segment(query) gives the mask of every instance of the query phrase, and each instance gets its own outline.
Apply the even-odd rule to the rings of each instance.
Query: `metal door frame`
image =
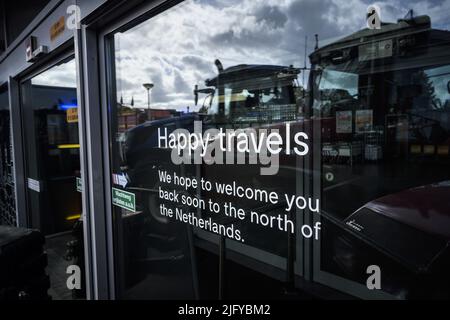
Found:
[[[10,101],[13,148],[16,194],[16,204],[18,227],[31,227],[28,218],[28,198],[26,156],[24,144],[25,143],[24,128],[23,118],[22,91],[21,87],[24,82],[45,71],[65,60],[73,57],[77,66],[79,65],[77,55],[75,49],[72,39],[53,53],[48,56],[43,63],[26,70],[15,77],[9,77],[9,97]],[[90,227],[90,218],[86,213],[85,208],[88,207],[89,199],[86,195],[86,192],[82,192],[83,224],[85,259],[86,298],[91,300],[93,287],[92,274],[92,265]],[[86,145],[82,138],[84,136],[83,129],[84,127],[83,120],[80,116],[79,126],[81,178],[83,185],[86,185],[87,173],[84,165]],[[79,70],[78,67],[76,71],[77,89],[77,98],[79,102],[79,114],[82,107],[80,97],[82,94]]]
[[[23,73],[17,77],[18,93],[18,110],[20,110],[20,118],[21,140],[23,167],[22,182],[24,186],[24,192],[23,197],[24,201],[23,205],[23,209],[20,213],[21,218],[20,220],[25,222],[24,226],[28,228],[36,227],[31,224],[29,194],[30,190],[27,186],[27,180],[30,176],[28,170],[27,161],[29,161],[26,145],[31,142],[26,140],[26,127],[31,124],[25,122],[25,116],[24,102],[23,98],[27,95],[24,89],[24,84],[36,76],[67,60],[74,59],[74,53],[71,44],[67,44],[62,53],[60,53],[53,55],[52,59],[45,63]],[[39,211],[39,217],[40,215],[40,209]]]

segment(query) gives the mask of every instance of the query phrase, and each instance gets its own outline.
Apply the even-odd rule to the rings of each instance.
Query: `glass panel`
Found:
[[[239,5],[204,1],[187,1],[131,29],[114,35],[116,85],[111,116],[112,165],[118,275],[122,298],[182,298],[255,295],[274,297],[281,295],[286,277],[286,257],[293,266],[295,255],[295,209],[283,210],[284,194],[301,195],[302,183],[296,182],[302,171],[299,157],[294,152],[280,155],[279,165],[277,156],[261,158],[253,163],[244,152],[229,151],[227,165],[194,161],[177,165],[170,147],[161,145],[177,130],[201,135],[230,129],[229,148],[237,143],[230,130],[253,129],[255,133],[260,132],[286,134],[286,122],[300,130],[305,97],[302,82],[306,81],[299,68],[304,64],[296,50],[287,42],[289,27],[284,14],[266,5],[246,3],[259,15],[250,18],[268,33],[244,30],[237,36],[230,35],[227,30],[245,16]],[[224,194],[214,189],[208,190],[200,186],[201,182],[235,185],[240,195]],[[135,208],[124,208],[122,201],[127,195],[135,199]],[[164,173],[171,175],[177,186],[163,180]],[[221,207],[219,214],[210,205],[214,201]],[[277,176],[260,174],[266,169],[274,171]],[[217,31],[214,23],[219,19],[224,25]],[[171,198],[174,191],[181,198],[178,203]],[[272,289],[261,292],[256,283]],[[181,186],[180,176],[184,182],[197,185]],[[243,156],[244,164],[237,164],[238,158]],[[237,217],[245,212],[247,218]],[[165,210],[173,210],[173,217]],[[162,31],[168,37],[159,37]],[[255,212],[251,222],[250,211]],[[274,48],[269,54],[266,47]],[[261,223],[255,223],[263,215]]]
[[[28,208],[30,224],[33,228],[38,228],[47,236],[46,243],[46,249],[48,256],[48,270],[51,286],[49,293],[54,299],[85,298],[84,273],[84,260],[81,193],[82,191],[80,169],[80,151],[78,124],[78,115],[75,60],[71,59],[59,64],[23,83],[22,87],[23,107],[23,123],[27,124],[25,128],[25,150],[27,158]],[[77,265],[81,268],[82,284],[82,290],[69,290],[66,284],[67,279],[66,268],[70,265]]]
[[[321,270],[358,282],[365,288],[368,277],[367,268],[376,264],[382,272],[382,290],[398,298],[425,298],[450,297],[449,278],[444,271],[449,262],[447,249],[450,207],[446,198],[450,191],[450,90],[450,59],[448,54],[450,34],[438,14],[420,11],[431,16],[409,16],[397,23],[386,24],[368,36],[365,30],[357,31],[341,41],[335,41],[313,53],[312,94],[312,107],[320,134],[314,139],[321,139],[322,207],[323,234],[321,252]],[[347,39],[345,49],[339,46]]]
[[[119,296],[125,298],[235,298],[252,296],[264,298],[305,297],[306,293],[295,289],[295,281],[302,276],[343,292],[362,297],[449,297],[450,280],[445,271],[450,262],[447,247],[449,239],[448,203],[450,164],[450,70],[448,16],[450,1],[441,1],[426,7],[404,1],[391,5],[387,2],[379,2],[382,24],[373,30],[366,29],[367,5],[296,1],[213,1],[188,0],[131,28],[114,34],[111,40],[115,55],[113,67],[115,89],[110,94],[110,134],[117,276]],[[368,282],[373,267],[381,272],[381,288],[375,280],[375,291]]]

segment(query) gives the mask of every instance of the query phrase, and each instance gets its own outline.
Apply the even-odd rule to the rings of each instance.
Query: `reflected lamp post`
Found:
[[[148,115],[151,121],[150,106],[150,91],[154,86],[154,84],[152,83],[144,83],[143,86],[147,91],[148,97],[148,109],[149,115]]]
[[[154,84],[150,83],[146,83],[142,85],[144,86],[143,87],[147,90],[148,96],[148,109],[150,109],[150,91],[154,86]]]

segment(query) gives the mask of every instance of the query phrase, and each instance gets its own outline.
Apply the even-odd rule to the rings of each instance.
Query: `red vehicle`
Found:
[[[422,16],[383,25],[380,30],[365,29],[315,51],[310,57],[313,64],[311,75],[311,101],[312,115],[322,118],[329,116],[335,119],[335,128],[319,128],[323,158],[318,167],[331,179],[322,178],[322,205],[323,237],[321,257],[322,270],[365,285],[367,266],[378,265],[382,271],[382,290],[397,298],[450,298],[450,278],[446,271],[450,263],[448,248],[450,229],[449,218],[450,208],[448,200],[450,189],[447,182],[450,178],[450,55],[450,32],[432,29],[429,17]],[[354,161],[349,164],[347,160],[353,156],[351,151],[356,151]]]

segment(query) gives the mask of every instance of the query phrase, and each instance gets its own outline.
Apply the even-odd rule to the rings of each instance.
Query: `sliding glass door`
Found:
[[[34,76],[23,81],[21,86],[23,127],[24,131],[24,149],[26,157],[27,210],[29,226],[40,230],[46,237],[46,249],[48,257],[48,266],[47,270],[50,277],[51,288],[49,292],[54,299],[68,299],[84,297],[85,284],[84,279],[84,249],[82,207],[82,189],[80,166],[80,147],[78,123],[78,108],[75,60],[70,57]],[[69,265],[76,265],[80,267],[83,279],[81,290],[71,290],[66,286],[67,276],[66,270]]]

